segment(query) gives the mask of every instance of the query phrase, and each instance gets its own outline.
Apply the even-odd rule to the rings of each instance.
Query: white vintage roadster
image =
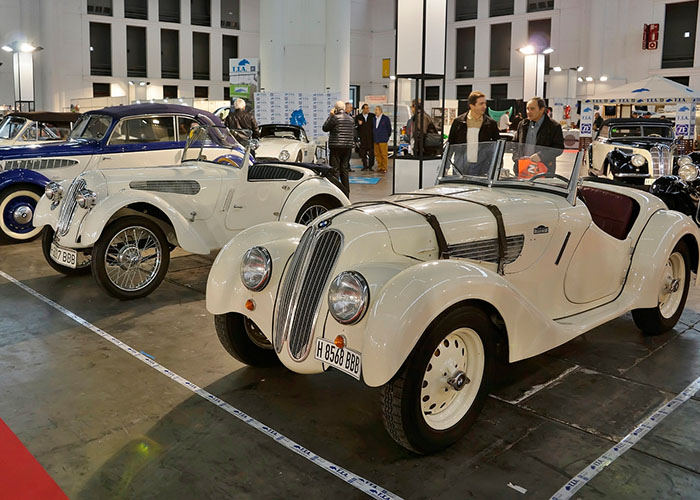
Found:
[[[644,192],[608,184],[578,181],[582,155],[543,148],[523,152],[518,144],[500,142],[448,147],[436,187],[372,202],[359,203],[324,214],[307,227],[289,222],[264,223],[237,234],[220,252],[210,272],[207,289],[207,309],[214,314],[218,336],[228,352],[243,363],[261,366],[280,362],[294,372],[312,374],[335,368],[382,391],[384,426],[398,443],[417,452],[430,453],[453,444],[474,423],[489,390],[498,356],[511,363],[543,353],[631,310],[636,324],[647,335],[671,330],[680,317],[698,261],[700,233],[692,219],[667,209],[660,200]],[[527,179],[514,175],[513,164],[517,159],[521,172],[528,157],[553,169]]]
[[[256,157],[262,159],[275,159],[285,162],[289,161],[296,162],[316,162],[316,160],[325,156],[325,143],[315,140],[310,142],[303,127],[295,125],[283,124],[264,124],[259,127],[260,131],[260,144],[256,152]]]
[[[56,270],[68,274],[92,270],[95,279],[110,295],[122,299],[142,298],[159,286],[168,269],[170,251],[177,246],[192,253],[207,254],[221,247],[241,230],[263,222],[284,221],[306,224],[327,210],[349,204],[348,200],[330,178],[330,167],[310,164],[253,163],[249,150],[244,150],[225,129],[213,126],[194,129],[183,151],[181,164],[171,166],[88,170],[71,181],[49,183],[37,207],[35,221],[36,227],[49,226],[43,233],[43,250],[48,263]],[[218,134],[221,143],[228,141],[231,147],[228,154],[205,147],[211,140],[209,134]]]

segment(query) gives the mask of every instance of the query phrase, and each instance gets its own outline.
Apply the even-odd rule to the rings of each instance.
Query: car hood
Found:
[[[99,143],[95,141],[78,140],[76,141],[54,142],[21,146],[10,146],[0,147],[0,160],[50,157],[54,157],[93,154],[99,149]]]
[[[379,220],[389,233],[395,253],[422,260],[438,259],[438,251],[435,233],[425,217],[415,211],[434,215],[439,223],[449,248],[455,250],[476,249],[475,242],[487,245],[497,243],[498,229],[496,215],[484,205],[494,206],[501,212],[507,238],[516,239],[523,243],[522,253],[509,271],[514,272],[528,267],[538,259],[547,246],[559,219],[558,197],[563,203],[565,198],[545,193],[516,189],[489,188],[472,185],[458,186],[436,186],[436,187],[415,192],[415,196],[399,195],[386,198],[390,202],[396,202],[410,208],[404,208],[380,201],[375,204],[356,204],[357,209]]]
[[[277,157],[279,153],[284,149],[290,150],[298,146],[301,142],[283,138],[277,138],[271,137],[269,138],[263,138],[260,140],[260,144],[256,152],[256,156],[261,157],[268,157],[270,156]]]

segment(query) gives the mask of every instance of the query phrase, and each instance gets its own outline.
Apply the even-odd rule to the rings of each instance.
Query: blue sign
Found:
[[[588,134],[590,135],[592,131],[592,124],[588,123],[582,123],[581,126],[581,134]]]
[[[630,92],[635,93],[650,92],[650,89],[646,88],[640,88],[638,89],[633,90]]]

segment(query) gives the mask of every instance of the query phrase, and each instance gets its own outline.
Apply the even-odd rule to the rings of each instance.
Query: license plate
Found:
[[[50,255],[53,260],[57,263],[67,267],[75,269],[77,266],[77,251],[70,249],[64,248],[52,243],[50,250]]]
[[[346,373],[359,380],[361,371],[361,354],[346,348],[340,349],[334,343],[322,338],[318,338],[316,343],[315,358]]]
[[[645,178],[644,183],[646,185],[652,185],[655,181],[657,179],[651,178]]]

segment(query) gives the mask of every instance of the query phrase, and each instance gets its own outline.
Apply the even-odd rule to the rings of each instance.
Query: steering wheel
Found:
[[[647,138],[648,137],[652,137],[659,138],[663,137],[661,135],[657,133],[652,133],[654,134],[648,134]]]
[[[529,181],[533,181],[539,178],[546,177],[553,177],[563,181],[567,184],[569,183],[570,179],[568,179],[558,174],[550,174],[547,172],[544,172],[537,174],[530,178]]]

